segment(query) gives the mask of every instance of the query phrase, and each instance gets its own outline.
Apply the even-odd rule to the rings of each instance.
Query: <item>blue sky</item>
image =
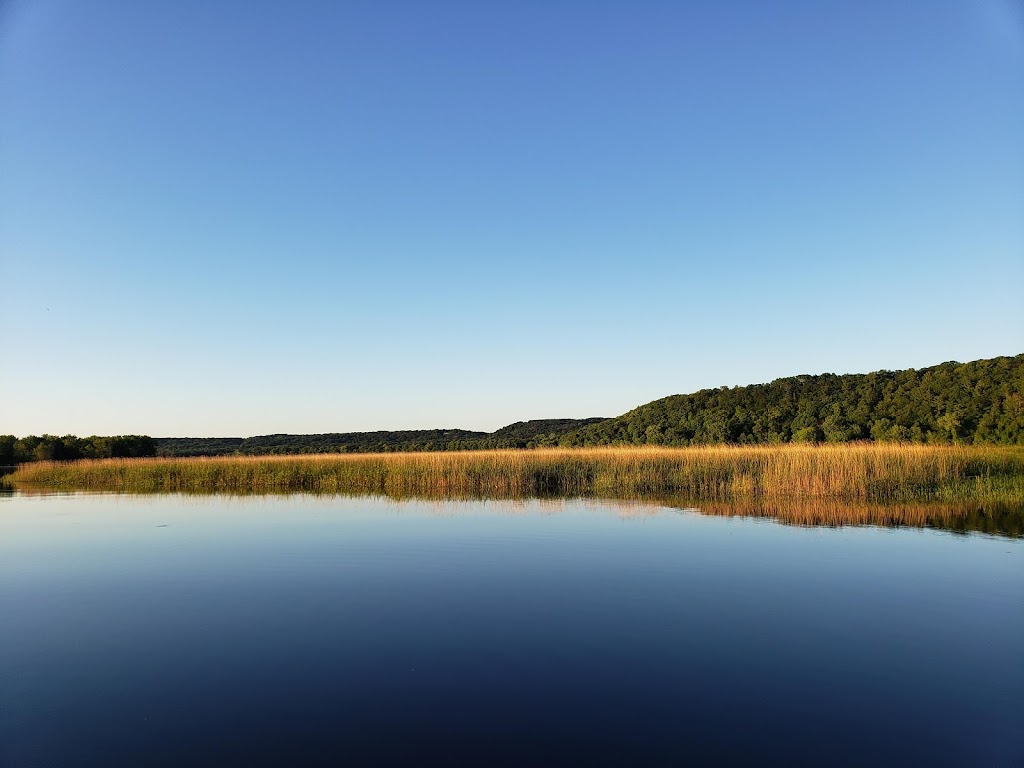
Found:
[[[1011,0],[875,2],[171,3],[32,1],[0,8],[0,273],[4,360],[0,368],[0,433],[223,435],[444,427],[490,429],[528,418],[612,416],[664,395],[806,373],[905,368],[1024,352],[1024,12]]]

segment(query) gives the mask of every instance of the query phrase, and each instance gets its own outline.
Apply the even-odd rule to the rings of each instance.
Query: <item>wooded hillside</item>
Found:
[[[743,444],[798,442],[903,441],[923,443],[967,443],[1024,444],[1024,355],[969,362],[965,364],[950,362],[928,368],[843,375],[803,375],[779,379],[767,384],[704,390],[692,394],[670,396],[642,406],[619,417],[573,431],[560,439],[563,446],[621,444],[685,445],[726,443]]]

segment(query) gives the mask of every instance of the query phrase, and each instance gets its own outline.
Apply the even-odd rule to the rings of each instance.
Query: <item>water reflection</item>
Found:
[[[883,503],[814,498],[746,498],[727,501],[707,501],[675,496],[646,495],[623,498],[543,496],[539,497],[492,497],[421,494],[412,495],[368,496],[357,494],[325,494],[285,492],[244,494],[219,492],[128,494],[111,494],[103,492],[60,492],[22,487],[16,490],[0,487],[0,496],[114,496],[123,498],[160,496],[244,498],[256,497],[279,498],[371,498],[398,505],[408,501],[433,502],[438,514],[455,515],[467,507],[459,502],[502,502],[497,508],[506,513],[528,509],[553,515],[580,500],[599,503],[624,518],[654,515],[670,510],[722,517],[749,517],[769,519],[788,525],[833,527],[862,526],[927,528],[962,533],[981,533],[1018,538],[1024,537],[1024,503],[996,502],[955,502]]]
[[[586,764],[1020,765],[1023,752],[1024,669],[1018,661],[1024,642],[1024,540],[990,536],[954,536],[921,528],[883,529],[872,524],[925,526],[948,519],[939,507],[861,507],[855,517],[842,505],[706,506],[699,513],[684,501],[528,499],[475,502],[315,496],[76,495],[6,497],[0,510],[0,766],[404,764]]]
[[[868,525],[886,527],[932,528],[956,532],[976,532],[1015,537],[1024,536],[1024,506],[995,503],[982,506],[968,503],[893,504],[861,503],[795,499],[784,501],[747,501],[740,503],[701,503],[697,509],[704,514],[731,517],[753,517],[770,518],[786,524],[806,526],[830,526]]]

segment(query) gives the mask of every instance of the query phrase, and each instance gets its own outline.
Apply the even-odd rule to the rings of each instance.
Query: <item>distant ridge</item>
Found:
[[[388,452],[397,451],[464,450],[506,448],[528,448],[557,445],[560,437],[573,430],[608,420],[603,418],[581,419],[545,419],[514,423],[491,433],[454,429],[383,431],[300,435],[278,434],[239,438],[155,438],[157,454],[164,456],[205,456],[234,454],[251,455]]]
[[[440,451],[557,446],[751,444],[860,441],[1024,445],[1024,354],[963,363],[949,362],[926,368],[856,374],[797,375],[762,384],[702,390],[691,394],[669,396],[641,406],[617,418],[547,419],[516,422],[490,433],[456,429],[416,430],[210,438],[152,438],[136,435],[101,437],[0,435],[0,468],[32,460],[149,456],[191,456]]]

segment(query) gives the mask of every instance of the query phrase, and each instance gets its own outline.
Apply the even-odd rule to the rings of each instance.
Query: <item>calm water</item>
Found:
[[[401,503],[371,499],[66,496],[0,498],[0,766],[275,765],[446,761],[479,764],[718,763],[1024,765],[1024,540],[911,529],[800,528],[757,519],[706,517],[692,512],[594,503]]]

